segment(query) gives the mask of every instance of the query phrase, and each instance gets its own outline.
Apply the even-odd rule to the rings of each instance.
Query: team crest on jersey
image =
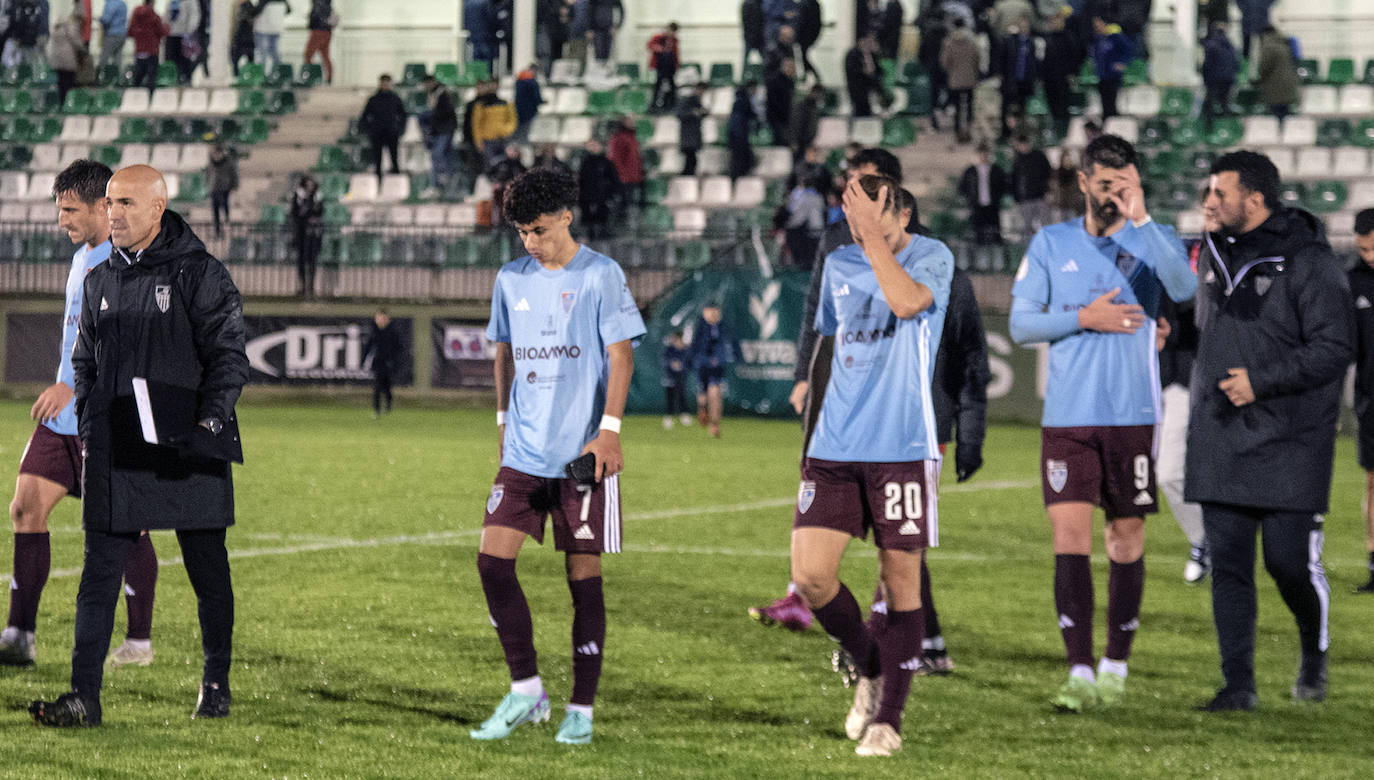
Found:
[[[1048,481],[1050,486],[1056,493],[1061,492],[1066,484],[1068,471],[1066,461],[1052,460],[1046,460],[1046,472]]]
[[[162,313],[166,313],[170,306],[170,285],[157,285],[155,288],[155,301],[158,308]]]
[[[798,511],[804,515],[813,504],[816,493],[815,481],[802,481],[800,484],[797,502]]]
[[[560,296],[562,309],[566,315],[566,313],[570,313],[573,308],[574,307],[577,295],[575,291],[563,291]]]
[[[492,488],[486,506],[486,510],[488,514],[494,513],[499,506],[504,496],[504,488],[503,484],[495,484]]]

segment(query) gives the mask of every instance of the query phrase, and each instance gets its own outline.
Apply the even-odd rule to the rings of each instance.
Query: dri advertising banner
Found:
[[[433,360],[432,385],[437,388],[494,389],[493,367],[496,350],[495,344],[486,339],[486,322],[434,319],[431,328],[431,340],[433,347]]]
[[[722,308],[722,322],[738,341],[739,353],[725,371],[726,409],[731,412],[783,417],[793,414],[786,401],[794,383],[795,344],[810,276],[805,272],[779,271],[769,277],[754,269],[740,269],[730,272],[703,270],[681,281],[657,302],[652,318],[646,324],[648,332],[635,352],[635,370],[629,401],[631,411],[661,413],[665,406],[662,382],[662,357],[665,344],[673,330],[682,330],[689,345],[703,306],[713,302]],[[686,391],[690,397],[698,392],[696,375],[689,367]]]
[[[370,384],[373,378],[370,359],[367,355],[368,339],[372,326],[371,317],[283,317],[245,316],[246,350],[250,363],[250,382],[268,384]],[[393,386],[408,386],[413,383],[414,369],[411,351],[413,322],[410,318],[391,319],[390,328],[396,332],[402,353],[397,360],[391,377]]]

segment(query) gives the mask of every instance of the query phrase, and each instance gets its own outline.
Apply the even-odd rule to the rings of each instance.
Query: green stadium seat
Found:
[[[309,63],[302,66],[293,83],[295,86],[308,88],[316,86],[324,82],[324,74],[322,65],[318,63]]]
[[[675,261],[678,267],[684,270],[691,271],[703,268],[710,264],[711,258],[711,244],[701,241],[688,241],[675,246]]]
[[[411,62],[404,65],[401,82],[398,86],[412,87],[416,87],[421,84],[427,72],[425,64],[418,62]]]
[[[645,146],[641,148],[642,163],[646,171],[653,171],[658,169],[661,162],[661,154],[659,149]]]
[[[319,177],[321,198],[326,202],[336,202],[343,198],[347,192],[349,184],[347,175],[340,173],[325,173]],[[351,162],[345,159],[345,163]]]
[[[1237,89],[1233,94],[1229,108],[1231,113],[1242,115],[1255,115],[1266,112],[1267,108],[1260,103],[1257,90],[1252,88]]]
[[[1155,147],[1168,142],[1172,129],[1167,119],[1157,117],[1149,117],[1139,120],[1137,132],[1137,146],[1144,147]]]
[[[265,113],[267,108],[267,95],[262,89],[246,89],[240,93],[238,109],[234,113],[241,115],[253,115]]]
[[[654,134],[655,124],[652,119],[645,117],[641,117],[636,122],[636,138],[641,145],[646,145]]]
[[[458,85],[459,81],[459,71],[457,63],[439,63],[435,65],[433,74],[438,81],[443,84],[450,87]]]
[[[361,132],[358,118],[354,117],[348,120],[347,126],[344,134],[337,139],[337,143],[342,144],[354,144],[361,143],[366,140],[364,136]]]
[[[1147,177],[1151,179],[1169,179],[1174,178],[1182,174],[1185,168],[1185,163],[1180,152],[1170,147],[1156,152],[1153,156],[1146,158],[1146,169]]]
[[[1224,117],[1214,120],[1212,128],[1206,135],[1206,141],[1209,146],[1218,147],[1230,147],[1239,144],[1243,134],[1243,126],[1241,121],[1234,117]]]
[[[1182,120],[1173,129],[1170,136],[1171,143],[1176,147],[1181,147],[1185,148],[1197,145],[1203,142],[1203,128],[1200,122],[1189,120]]]
[[[1129,86],[1140,85],[1149,83],[1148,61],[1137,59],[1128,64],[1123,77],[1123,86]]]
[[[592,91],[587,94],[587,114],[606,116],[616,113],[616,93],[612,91]]]
[[[120,148],[115,145],[101,145],[93,148],[92,153],[92,159],[105,165],[113,169],[118,167],[122,154]]]
[[[290,85],[294,76],[294,71],[292,65],[286,62],[279,62],[271,70],[267,71],[261,86],[276,88]]]
[[[158,87],[174,87],[179,85],[180,81],[180,77],[176,64],[169,62],[161,62],[158,67],[156,83]]]
[[[296,112],[298,107],[294,91],[287,89],[283,89],[274,93],[268,103],[267,109],[267,113],[277,115]]]
[[[32,159],[32,150],[27,146],[10,146],[6,155],[5,167],[9,168],[22,169],[26,167]]]
[[[1198,188],[1189,182],[1175,180],[1169,183],[1162,194],[1162,202],[1165,209],[1172,211],[1185,211],[1198,205]]]
[[[739,221],[737,215],[733,211],[725,209],[716,209],[707,211],[707,220],[703,231],[705,235],[722,238],[733,238],[738,234]]]
[[[728,62],[717,62],[711,64],[709,72],[709,81],[711,85],[716,87],[723,86],[734,86],[734,71],[733,64]]]
[[[193,202],[206,200],[208,196],[204,172],[196,172],[184,173],[180,175],[179,192],[176,200],[184,202]]]
[[[926,75],[925,69],[922,63],[918,60],[913,59],[904,63],[899,81],[899,83],[909,84],[917,79],[919,76]]]
[[[1215,153],[1209,150],[1197,150],[1192,152],[1188,159],[1191,175],[1204,178],[1209,176],[1211,167],[1217,156]]]
[[[1037,90],[1026,102],[1025,111],[1027,116],[1043,117],[1049,115],[1048,103],[1042,91]]]
[[[1308,189],[1303,202],[1310,211],[1321,213],[1328,213],[1341,210],[1345,206],[1348,196],[1348,191],[1344,182],[1331,180],[1317,181]]]
[[[151,141],[147,119],[141,117],[132,117],[121,120],[118,142],[122,144],[139,143],[147,143]]]
[[[1358,146],[1366,148],[1374,148],[1374,119],[1364,119],[1359,121],[1351,135],[1351,142]]]
[[[16,87],[26,86],[32,83],[33,69],[31,65],[27,63],[20,63],[4,69],[3,76],[0,76],[0,83],[5,86]]]
[[[61,135],[63,123],[60,118],[52,116],[45,116],[35,120],[32,136],[32,140],[37,143],[44,143],[54,141]]]
[[[315,169],[324,172],[342,172],[350,169],[349,161],[346,153],[342,148],[335,146],[321,146]]]
[[[104,86],[114,86],[118,84],[121,73],[119,68],[112,64],[106,64],[99,67],[97,71],[97,84]]]
[[[472,79],[472,83],[489,79],[491,75],[490,69],[488,63],[484,61],[470,61],[465,64],[464,73]]]
[[[1317,145],[1325,147],[1336,147],[1345,145],[1350,141],[1352,127],[1349,120],[1343,119],[1324,119],[1319,125],[1317,135]]]
[[[55,113],[60,111],[62,103],[57,89],[37,88],[29,91],[32,97],[31,110],[35,113]]]
[[[6,143],[23,144],[33,141],[33,122],[28,116],[13,116],[3,129],[3,134],[0,139]]]
[[[422,90],[416,90],[406,93],[403,99],[407,113],[413,115],[417,115],[428,110],[428,103],[427,94]]]
[[[205,141],[207,136],[213,133],[214,129],[210,121],[205,118],[197,117],[184,120],[183,125],[186,134],[192,143]]]
[[[234,85],[241,88],[257,88],[263,86],[266,78],[263,64],[257,63],[248,63],[240,68],[238,76]]]
[[[241,126],[239,121],[232,117],[223,117],[212,123],[212,131],[217,137],[225,139],[235,139],[239,132]]]
[[[23,254],[20,258],[22,262],[35,263],[49,263],[56,259],[59,249],[56,237],[46,232],[30,235],[24,239],[24,245]]]
[[[1081,89],[1072,89],[1070,95],[1069,112],[1071,116],[1082,116],[1087,112],[1088,104],[1088,93]]]
[[[30,85],[56,86],[56,72],[45,64],[33,69],[33,74],[29,82]]]
[[[1299,182],[1283,182],[1280,186],[1280,200],[1283,205],[1293,208],[1305,208],[1306,190],[1305,185]]]
[[[1087,59],[1083,63],[1077,78],[1079,87],[1090,86],[1095,86],[1098,82],[1094,61]]]
[[[86,89],[80,88],[76,88],[70,90],[67,94],[62,106],[62,112],[65,114],[86,114],[91,113],[92,101],[91,95]]]
[[[670,209],[660,206],[650,206],[643,209],[640,214],[640,229],[647,233],[662,233],[671,231],[673,226],[673,215]]]
[[[1374,86],[1374,59],[1368,59],[1365,64],[1361,81],[1361,83]]]
[[[901,147],[913,144],[916,140],[917,132],[915,124],[909,118],[897,116],[888,119],[883,122],[882,146],[887,147]]]
[[[880,82],[884,90],[890,91],[896,85],[897,65],[895,60],[883,58],[878,60]]]
[[[930,99],[930,77],[923,73],[912,80],[907,86],[908,103],[903,113],[916,116],[929,116],[933,109]]]
[[[756,149],[773,145],[773,135],[770,127],[764,124],[760,123],[750,136],[750,145]]]
[[[236,141],[241,144],[248,145],[260,143],[267,140],[271,128],[267,120],[261,117],[254,117],[244,122],[237,133]]]
[[[103,115],[112,113],[119,108],[122,101],[122,94],[120,90],[116,89],[103,89],[94,96],[91,113]]]
[[[282,226],[286,224],[287,219],[286,208],[280,204],[268,203],[263,203],[260,208],[260,214],[258,222],[259,226]]]
[[[355,266],[376,266],[381,265],[385,257],[384,246],[381,236],[373,233],[356,233],[349,239],[347,264]]]
[[[750,80],[754,80],[760,84],[764,83],[764,75],[762,63],[751,62],[745,65],[742,72],[741,82],[746,82]]]
[[[157,121],[156,130],[156,141],[164,143],[188,143],[192,140],[189,130],[182,121],[174,117],[166,117]]]
[[[615,109],[617,113],[639,116],[648,113],[650,97],[647,90],[630,88],[617,90],[615,94]]]
[[[622,62],[617,64],[616,71],[617,75],[627,78],[632,83],[636,83],[640,81],[640,68],[638,63],[630,62]]]
[[[347,208],[343,204],[336,202],[326,202],[322,219],[324,224],[328,226],[344,226],[350,224],[351,220],[351,214]]]
[[[0,97],[0,112],[9,115],[27,114],[31,112],[32,104],[32,95],[26,90],[14,90]]]
[[[1349,58],[1334,58],[1329,62],[1326,83],[1336,85],[1343,85],[1355,81],[1355,67],[1354,60]]]
[[[1164,116],[1177,117],[1182,117],[1190,115],[1193,107],[1194,97],[1192,90],[1185,87],[1170,87],[1165,89],[1161,97],[1160,114]]]
[[[1314,59],[1300,59],[1297,63],[1296,67],[1301,84],[1312,84],[1320,82],[1318,70],[1318,62]]]
[[[660,204],[668,191],[668,183],[667,179],[660,177],[652,177],[645,180],[644,185],[644,199],[647,204]]]

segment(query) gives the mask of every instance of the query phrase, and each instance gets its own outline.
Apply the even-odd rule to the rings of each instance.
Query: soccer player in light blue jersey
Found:
[[[1042,418],[1042,492],[1052,527],[1056,560],[1054,594],[1071,675],[1054,696],[1055,707],[1074,712],[1116,703],[1124,693],[1128,657],[1137,628],[1144,581],[1144,515],[1157,511],[1154,442],[1160,391],[1155,323],[1163,290],[1176,302],[1191,299],[1198,283],[1175,231],[1150,219],[1142,193],[1134,148],[1118,136],[1102,135],[1086,146],[1078,182],[1087,199],[1086,216],[1046,227],[1034,236],[1014,281],[1010,334],[1020,344],[1048,342],[1050,365]],[[1106,514],[1105,545],[1109,561],[1107,650],[1093,673],[1094,590],[1090,566],[1093,506],[1101,506]]]
[[[14,529],[14,561],[10,587],[10,609],[6,628],[0,634],[0,665],[31,666],[36,656],[36,618],[42,592],[49,575],[51,550],[47,519],[58,502],[66,495],[81,496],[82,457],[75,410],[72,352],[76,339],[86,272],[107,260],[111,253],[110,226],[105,197],[106,185],[112,174],[108,166],[89,160],[76,160],[54,179],[53,193],[58,213],[58,225],[79,248],[75,251],[66,285],[62,348],[55,382],[43,391],[31,409],[31,417],[39,423],[24,450],[10,512]],[[111,656],[112,665],[149,665],[154,657],[149,637],[158,560],[146,532],[133,547],[126,562],[126,591],[129,620],[127,639]]]
[[[592,740],[592,707],[601,671],[606,629],[600,553],[621,551],[619,476],[623,463],[619,431],[633,369],[633,342],[646,331],[621,269],[613,260],[579,244],[571,235],[572,210],[579,200],[576,181],[567,173],[537,168],[513,180],[504,198],[505,216],[518,231],[528,255],[504,265],[496,278],[487,337],[497,345],[495,368],[501,465],[487,502],[477,565],[487,603],[512,678],[511,688],[491,717],[470,733],[475,740],[503,739],[522,723],[547,721],[551,708],[538,671],[530,611],[516,574],[516,558],[526,537],[542,543],[545,517],[550,515],[556,549],[566,553],[566,568],[573,605],[573,687],[566,715],[555,737],[560,743],[585,744]],[[585,483],[565,476],[565,465],[588,453],[594,458],[594,480]]]
[[[913,672],[920,665],[922,632],[920,570],[925,550],[938,544],[936,497],[940,457],[931,391],[934,360],[943,324],[953,271],[953,256],[941,242],[908,233],[897,208],[898,183],[883,176],[863,176],[851,181],[844,194],[845,211],[856,243],[843,245],[826,257],[816,327],[820,334],[834,336],[835,348],[824,401],[803,469],[792,536],[792,580],[824,629],[854,658],[860,673],[853,710],[846,720],[846,734],[859,742],[855,752],[865,756],[888,756],[901,748],[901,718]],[[857,601],[837,576],[843,552],[851,537],[865,537],[872,528],[879,551],[880,574],[888,599],[885,631],[875,637],[864,623]]]

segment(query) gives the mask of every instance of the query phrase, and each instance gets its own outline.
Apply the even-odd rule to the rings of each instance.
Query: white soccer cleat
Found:
[[[679,416],[679,423],[684,427],[690,427],[692,424],[692,417],[688,414],[684,413]]]
[[[134,646],[127,640],[111,653],[108,660],[109,665],[114,668],[125,666],[135,666],[146,667],[150,665],[154,658],[153,648]]]
[[[663,426],[665,430],[670,430],[673,426],[673,418],[670,416],[663,416]]]
[[[882,677],[870,678],[860,676],[854,686],[855,690],[853,703],[845,721],[845,732],[849,739],[857,740],[864,736],[865,732],[875,717],[879,705]]]
[[[890,756],[902,748],[902,737],[887,723],[872,723],[865,731],[862,739],[856,747],[856,754],[860,756]]]

